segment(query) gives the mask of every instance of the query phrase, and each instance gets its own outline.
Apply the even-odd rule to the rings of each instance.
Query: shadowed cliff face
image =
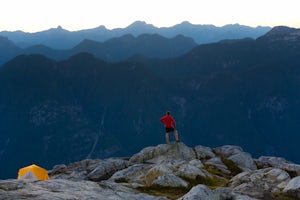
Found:
[[[299,199],[300,189],[300,165],[289,162],[283,158],[262,156],[258,159],[253,159],[251,155],[238,146],[227,145],[214,148],[198,145],[192,148],[182,143],[172,143],[146,147],[139,152],[128,158],[110,158],[103,160],[98,159],[94,160],[88,159],[66,165],[62,164],[54,166],[52,170],[48,171],[51,180],[45,181],[25,181],[12,179],[8,180],[0,180],[0,197],[6,199],[21,199],[27,197],[38,199],[47,199],[52,198],[71,199],[75,198],[84,199],[138,199],[147,200],[178,199],[182,200],[191,199],[219,199],[223,200],[230,199]]]
[[[15,171],[22,166],[37,162],[49,168],[57,163],[69,163],[88,158],[104,158],[112,156],[129,156],[145,146],[161,143],[164,139],[164,130],[158,119],[164,114],[166,110],[170,110],[177,121],[180,139],[190,145],[202,144],[212,146],[231,144],[239,145],[256,156],[263,155],[283,156],[296,162],[299,157],[296,151],[299,139],[298,131],[300,127],[298,112],[300,114],[299,95],[300,88],[299,81],[300,73],[299,48],[296,29],[284,37],[280,34],[276,40],[276,33],[254,40],[224,41],[219,43],[199,46],[183,56],[174,59],[154,60],[137,57],[129,62],[108,63],[85,53],[79,54],[65,61],[57,62],[40,55],[20,56],[5,64],[0,70],[0,156],[1,163],[7,163],[11,168],[0,168],[1,177],[8,178],[15,177]]]

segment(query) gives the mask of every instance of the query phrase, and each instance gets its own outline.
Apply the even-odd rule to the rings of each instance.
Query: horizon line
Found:
[[[143,23],[143,24],[152,26],[155,28],[171,28],[175,26],[180,25],[185,23],[190,24],[196,26],[213,26],[217,28],[221,28],[226,26],[235,25],[244,26],[252,28],[264,27],[267,28],[273,28],[279,26],[286,26],[292,28],[298,28],[286,25],[278,25],[274,26],[264,25],[258,25],[254,26],[237,23],[230,23],[222,25],[208,24],[198,24],[190,22],[186,20],[176,24],[168,26],[157,26],[155,25],[142,20],[137,20],[129,24],[124,27],[119,27],[109,28],[108,29],[106,25],[99,25],[94,27],[88,28],[84,28],[73,30],[72,30],[65,28],[64,29],[62,25],[57,25],[57,27],[51,27],[47,29],[40,30],[34,31],[28,31],[20,29],[12,30],[0,30],[0,32],[16,32],[33,33],[37,33],[46,31],[54,29],[60,29],[65,30],[71,32],[77,32],[82,31],[95,29],[99,28],[103,28],[109,31],[115,30],[118,29],[125,29],[135,24],[136,23]]]

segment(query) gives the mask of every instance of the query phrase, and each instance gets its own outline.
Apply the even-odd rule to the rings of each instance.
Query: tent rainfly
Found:
[[[49,180],[49,176],[48,175],[47,170],[38,166],[34,164],[20,169],[19,170],[18,175],[18,179],[23,180]]]

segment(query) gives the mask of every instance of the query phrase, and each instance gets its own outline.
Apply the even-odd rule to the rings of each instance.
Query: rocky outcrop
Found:
[[[210,147],[206,147],[201,145],[197,145],[194,149],[196,153],[197,158],[200,159],[206,159],[215,157],[215,153],[213,151]]]
[[[134,163],[153,162],[159,162],[163,160],[165,160],[169,158],[174,159],[191,160],[196,158],[196,156],[195,151],[191,148],[182,143],[172,143],[168,144],[162,144],[155,147],[148,147],[144,149],[140,152],[136,154],[131,157],[130,161]]]
[[[299,164],[295,164],[288,161],[283,158],[279,157],[261,156],[259,159],[255,160],[258,167],[261,168],[270,167],[274,167],[282,169],[288,172],[292,177],[299,176],[300,176],[300,166]]]
[[[157,197],[141,193],[137,191],[121,185],[110,182],[106,182],[104,181],[100,183],[89,181],[73,181],[62,179],[54,179],[47,181],[33,181],[35,182],[28,181],[12,180],[0,181],[0,195],[1,199],[51,199],[72,200],[76,199],[85,200],[95,199],[102,200],[107,199],[122,200],[126,199],[139,200],[162,200],[167,198]]]
[[[213,200],[217,199],[224,200],[232,199],[237,200],[257,200],[254,198],[250,197],[246,195],[242,195],[234,192],[229,188],[220,188],[213,190],[209,189],[207,186],[199,184],[191,189],[189,192],[179,199],[180,200]]]
[[[295,198],[300,199],[300,176],[299,176],[297,177],[296,177],[289,181],[289,182],[284,189],[283,192],[285,195],[290,196]]]
[[[180,200],[196,200],[196,199],[200,200],[211,199],[212,197],[212,192],[209,188],[204,185],[198,185],[194,187],[193,187],[188,193],[179,199]]]
[[[196,182],[207,179],[213,176],[203,168],[204,166],[200,160],[196,159],[195,151],[192,148],[188,147],[182,143],[172,143],[170,144],[164,144],[153,147],[149,147],[136,154],[131,157],[130,161],[137,163],[124,170],[120,170],[113,175],[110,179],[111,181],[127,183],[133,187],[146,188],[180,188],[186,190],[192,186],[191,182]]]
[[[259,199],[267,199],[274,194],[279,192],[289,182],[290,178],[289,174],[281,169],[273,168],[268,168],[264,169],[256,170],[241,173],[237,175],[230,180],[229,187],[233,189],[233,191],[240,192]]]
[[[254,161],[249,153],[242,151],[244,150],[240,147],[236,146],[225,145],[227,146],[218,147],[214,149],[217,154],[221,155],[222,158],[227,158],[225,159],[230,160],[235,163],[238,167],[244,171],[254,170],[257,169],[257,166],[256,166]]]
[[[111,177],[115,172],[123,169],[129,167],[131,164],[132,166],[131,162],[121,159],[114,159],[98,160],[94,160],[89,159],[78,162],[72,163],[68,166],[64,165],[56,165],[49,173],[52,179],[57,179],[80,180],[87,180],[98,181],[105,180]]]
[[[102,160],[98,159],[94,160],[89,159],[67,165],[56,165],[49,171],[50,181],[42,181],[0,180],[0,199],[115,199],[164,200],[162,199],[201,200],[211,199],[226,200],[231,199],[238,200],[271,199],[300,199],[300,186],[299,165],[289,162],[282,158],[272,157],[262,157],[255,159],[248,153],[243,151],[241,147],[228,145],[214,148],[206,147],[199,145],[193,148],[189,147],[182,143],[171,143],[145,148],[128,159],[114,158]]]

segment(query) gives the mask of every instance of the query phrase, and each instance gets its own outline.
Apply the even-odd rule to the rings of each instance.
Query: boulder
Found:
[[[300,176],[300,165],[298,164],[290,163],[288,164],[284,164],[280,166],[280,168],[286,171],[293,177]]]
[[[218,156],[219,155],[224,158],[232,161],[241,169],[244,171],[256,170],[257,168],[253,158],[252,157],[250,153],[244,152],[242,148],[238,146],[226,145],[224,146],[218,147],[214,149],[214,150]]]
[[[255,198],[253,198],[246,195],[242,195],[234,192],[229,188],[220,188],[213,190],[209,189],[207,186],[200,184],[196,186],[195,186],[186,194],[182,197],[177,200],[227,200],[231,199],[238,200],[258,200]]]
[[[275,168],[267,168],[265,169],[255,170],[241,173],[232,178],[229,183],[229,187],[233,189],[233,191],[241,193],[241,194],[260,199],[264,199],[268,198],[274,194],[280,192],[282,186],[278,186],[281,184],[290,182],[290,177],[288,173],[283,170]]]
[[[282,169],[286,171],[293,177],[300,176],[300,166],[299,164],[295,164],[283,158],[279,157],[262,156],[258,158],[260,159],[255,160],[256,163],[259,168],[274,167]]]
[[[153,166],[154,168],[154,165],[146,164],[136,164],[134,165],[129,167],[125,169],[119,171],[112,175],[112,176],[109,180],[116,182],[135,183],[141,184],[145,185],[146,183],[140,178],[143,177]]]
[[[190,164],[198,168],[203,168],[204,166],[201,161],[197,159],[192,159],[194,160],[189,161],[189,165]]]
[[[283,158],[281,157],[262,156],[257,159],[255,159],[255,163],[258,165],[256,166],[260,168],[264,168],[273,167],[278,168],[282,165],[284,164],[288,164],[291,162],[289,162]]]
[[[164,165],[173,170],[179,169],[178,168],[182,165],[187,163],[187,161],[185,160],[177,159],[165,158],[167,159],[163,159],[161,160],[159,159],[151,160],[151,162],[149,162],[149,164],[152,163],[156,165],[160,165],[158,164]]]
[[[217,147],[213,149],[216,154],[221,155],[226,158],[232,156],[230,155],[239,154],[241,152],[243,152],[243,149],[239,146],[229,145],[225,145],[223,146]]]
[[[149,170],[145,172],[145,175],[141,176],[140,179],[143,180],[144,184],[147,186],[151,186],[152,185],[154,180],[155,180],[159,177],[166,174],[171,174],[172,172],[172,170],[165,165],[161,164],[157,164],[159,165],[156,165]]]
[[[299,199],[300,199],[300,176],[299,176],[297,177],[296,177],[289,181],[287,185],[284,189],[283,192],[288,196],[293,197]]]
[[[222,200],[227,200],[231,199],[238,200],[258,200],[255,198],[253,198],[246,195],[242,195],[238,193],[232,191],[232,189],[228,188],[224,187],[226,188],[218,188],[213,191],[215,198],[215,199]]]
[[[104,160],[101,162],[92,170],[87,174],[87,176],[89,180],[98,181],[105,180],[111,177],[114,173],[118,171],[126,168],[132,165],[133,164],[125,160],[117,159],[106,159],[108,160]]]
[[[6,180],[0,180],[0,192],[3,191],[12,191],[21,189],[25,188],[25,184],[26,182],[15,179],[10,179]]]
[[[178,188],[187,188],[189,184],[185,181],[171,173],[169,174],[165,174],[160,176],[155,180],[153,182],[153,186],[165,187]]]
[[[129,161],[121,159],[114,159],[98,160],[100,159],[92,160],[89,159],[78,162],[72,163],[68,166],[64,165],[55,165],[51,171],[49,171],[49,176],[53,179],[57,179],[80,180],[89,180],[98,181],[105,180],[111,177],[115,172],[123,169],[128,167],[132,165]]]
[[[212,194],[213,196],[212,190],[210,190],[207,186],[199,184],[200,185],[195,186],[186,194],[182,197],[177,200],[203,200],[212,199]]]
[[[172,164],[166,161],[164,163],[154,164],[138,164],[131,166],[126,169],[116,172],[109,180],[117,182],[123,182],[133,184],[137,183],[141,186],[145,186],[149,187],[155,185],[165,185],[168,183],[162,183],[162,181],[168,182],[170,180],[167,178],[173,178],[172,182],[173,181],[177,180],[181,187],[186,187],[187,182],[183,183],[181,178],[188,179],[192,180],[197,179],[205,178],[207,175],[201,169],[194,166],[186,162],[185,163],[179,162],[175,162],[175,165],[170,165]],[[167,187],[178,187],[176,183],[172,183],[176,185],[170,185]],[[177,166],[176,163],[181,163]]]
[[[68,167],[64,164],[58,164],[60,165],[55,165],[52,170],[48,171],[49,172],[47,173],[53,177],[56,175],[61,174],[70,174],[71,172],[72,171],[68,171]]]
[[[161,161],[165,159],[175,159],[188,160],[188,161],[196,158],[196,154],[192,148],[188,147],[183,143],[171,143],[167,144],[161,144],[157,146],[153,147],[148,147],[142,150],[138,153],[134,155],[130,158],[130,162],[137,163],[144,163],[150,160],[157,159]]]
[[[121,199],[123,200],[127,199],[137,200],[168,200],[168,198],[160,196],[154,196],[144,193],[142,193],[138,190],[132,189],[129,187],[125,185],[116,183],[109,181],[101,181],[99,184],[101,188],[104,188],[103,192],[105,192],[105,196],[106,196],[105,200],[107,199],[110,200],[110,199],[113,200],[117,199],[117,200]]]
[[[206,178],[207,178],[207,174],[201,169],[194,166],[190,164],[184,164],[183,166],[182,164],[176,173],[176,175],[184,179],[193,180],[200,180]]]
[[[206,161],[205,164],[208,167],[213,168],[220,171],[225,174],[231,174],[231,172],[227,167],[222,161],[221,158],[217,157],[213,157],[215,158],[212,158]]]
[[[200,159],[207,159],[215,157],[215,153],[214,155],[212,148],[203,146],[201,145],[197,145],[194,149],[196,153],[197,158]]]

